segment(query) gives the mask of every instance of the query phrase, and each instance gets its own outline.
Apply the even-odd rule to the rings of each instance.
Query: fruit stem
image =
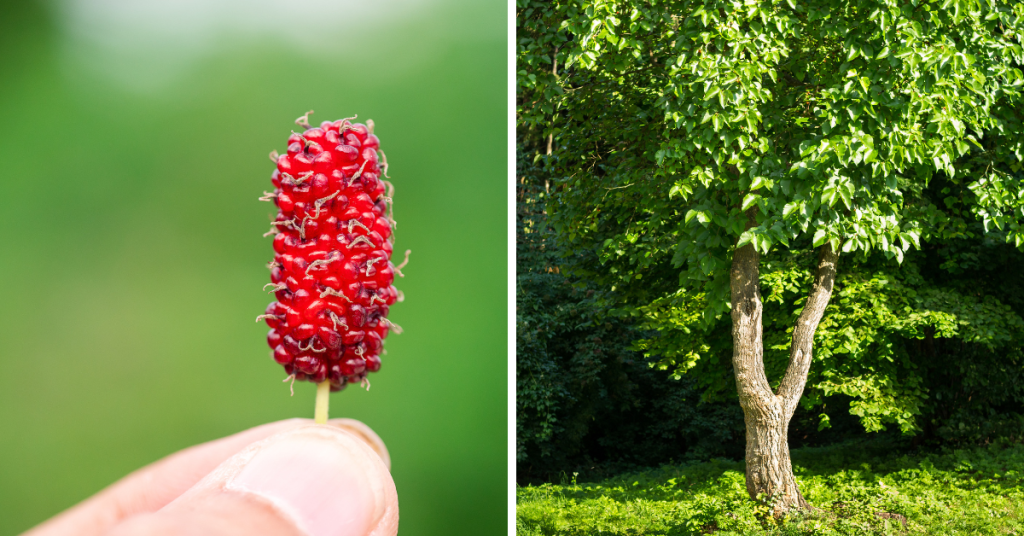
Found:
[[[315,422],[318,424],[326,424],[328,417],[328,412],[330,388],[330,384],[329,380],[325,380],[317,385],[317,392],[315,406]]]

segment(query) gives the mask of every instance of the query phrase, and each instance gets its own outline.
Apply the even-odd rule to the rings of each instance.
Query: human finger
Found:
[[[157,536],[177,534],[220,534],[339,536],[395,536],[398,526],[398,500],[393,480],[382,460],[364,440],[339,427],[307,426],[280,433],[250,446],[227,460],[189,490],[157,512],[133,516],[114,528],[108,536],[144,535]]]
[[[101,534],[124,519],[136,514],[156,511],[165,506],[198,482],[220,464],[249,445],[278,433],[313,424],[311,419],[290,419],[258,426],[230,436],[191,447],[170,455],[130,474],[88,499],[29,531],[25,536],[54,536],[72,534],[87,536]],[[367,442],[390,468],[390,460],[387,450],[380,438],[367,425],[352,419],[332,419],[328,424],[348,430]]]

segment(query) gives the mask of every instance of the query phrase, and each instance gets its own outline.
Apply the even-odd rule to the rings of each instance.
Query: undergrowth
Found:
[[[743,462],[716,460],[694,464],[668,466],[591,483],[567,482],[517,487],[517,535],[697,535],[898,535],[902,534],[969,535],[1024,535],[1024,444],[999,441],[984,447],[928,453],[900,452],[893,444],[877,440],[850,442],[829,447],[797,449],[792,452],[794,470],[803,494],[816,510],[774,521],[765,505],[749,499],[745,487]]]

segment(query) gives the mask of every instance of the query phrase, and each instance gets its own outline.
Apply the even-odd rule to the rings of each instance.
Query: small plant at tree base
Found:
[[[260,317],[271,328],[267,337],[275,361],[284,366],[288,379],[318,383],[316,421],[327,421],[327,393],[340,390],[350,383],[362,383],[369,389],[368,373],[380,370],[384,337],[400,328],[387,319],[389,308],[403,296],[392,284],[396,273],[403,275],[390,261],[395,224],[391,207],[393,188],[386,179],[387,165],[372,123],[352,124],[349,118],[310,127],[307,113],[295,122],[306,129],[301,134],[292,132],[285,155],[270,154],[277,167],[270,178],[276,190],[260,199],[274,202],[279,210],[267,235],[273,235],[274,260],[270,263],[271,281],[266,287],[277,297]]]

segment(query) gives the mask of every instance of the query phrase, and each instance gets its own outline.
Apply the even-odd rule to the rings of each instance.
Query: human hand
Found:
[[[389,472],[390,458],[382,441],[367,425],[351,419],[333,419],[323,426],[306,419],[292,419],[259,426],[237,434],[182,450],[132,473],[88,499],[27,532],[24,536],[117,536],[136,535],[159,536],[177,534],[223,535],[394,536],[398,528],[398,503],[395,485]]]

